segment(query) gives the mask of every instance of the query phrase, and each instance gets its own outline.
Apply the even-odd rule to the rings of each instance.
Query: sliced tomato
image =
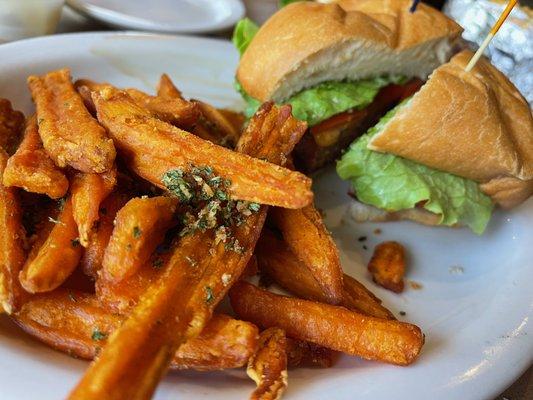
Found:
[[[381,105],[400,102],[404,99],[409,97],[418,91],[424,82],[419,79],[415,78],[403,85],[391,84],[381,89],[372,103],[362,110],[352,110],[340,113],[333,116],[312,127],[310,132],[314,135],[326,131],[341,129],[350,124],[365,118],[376,109],[382,109]]]

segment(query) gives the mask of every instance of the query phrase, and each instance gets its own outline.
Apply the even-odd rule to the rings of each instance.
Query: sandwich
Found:
[[[281,9],[259,28],[249,20],[243,20],[236,26],[233,41],[242,56],[236,74],[236,84],[247,104],[247,115],[252,115],[260,104],[267,101],[292,105],[293,115],[308,123],[309,129],[293,153],[297,167],[306,172],[312,172],[335,160],[350,143],[378,121],[386,112],[418,90],[433,70],[450,59],[457,50],[462,30],[456,23],[437,10],[421,3],[415,12],[409,12],[413,0],[341,0],[334,3],[295,2]]]
[[[411,219],[428,225],[467,226],[478,234],[484,233],[495,205],[505,208],[515,207],[533,194],[533,120],[529,105],[513,84],[486,59],[481,58],[471,71],[466,72],[465,68],[474,53],[463,50],[432,73],[427,81],[415,94],[401,102],[362,136],[353,142],[336,165],[339,177],[351,182],[355,202],[351,214],[359,221],[382,221],[402,219]]]

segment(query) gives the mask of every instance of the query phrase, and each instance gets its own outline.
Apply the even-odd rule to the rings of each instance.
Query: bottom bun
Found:
[[[419,208],[408,209],[395,212],[390,212],[354,200],[350,206],[350,216],[357,222],[382,222],[406,220],[414,221],[425,225],[434,226],[439,224],[440,216],[423,209]]]
[[[491,197],[494,202],[501,207],[506,209],[511,208],[520,204],[529,198],[533,193],[533,180],[524,181],[514,177],[502,177],[500,178],[495,178],[487,182],[480,185],[481,190],[486,194]]]

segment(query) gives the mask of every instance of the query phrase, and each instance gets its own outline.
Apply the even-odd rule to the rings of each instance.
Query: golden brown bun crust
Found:
[[[435,9],[420,3],[416,12],[411,14],[408,10],[413,0],[351,0],[343,1],[339,4],[323,4],[311,2],[297,2],[284,7],[268,20],[261,28],[242,57],[237,73],[237,79],[248,94],[262,101],[269,101],[286,76],[318,54],[353,39],[360,39],[370,46],[377,48],[387,48],[400,51],[422,43],[445,37],[456,38],[462,33],[460,26]]]
[[[414,96],[408,106],[402,108],[380,134],[375,136],[369,145],[371,149],[395,154],[434,168],[483,183],[499,177],[514,177],[525,181],[533,179],[533,119],[528,104],[511,82],[485,59],[481,58],[470,73],[463,70],[474,53],[463,50],[448,63],[435,70],[426,84]]]
[[[513,177],[504,177],[500,178],[496,178],[480,185],[482,191],[493,199],[493,201],[501,207],[508,209],[520,204],[529,198],[533,193],[533,180],[524,181]]]

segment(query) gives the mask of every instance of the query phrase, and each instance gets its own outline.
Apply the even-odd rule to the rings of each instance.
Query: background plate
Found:
[[[67,4],[81,13],[113,27],[157,32],[176,33],[200,33],[215,32],[232,27],[238,20],[244,16],[245,11],[243,3],[239,0],[150,0],[149,2],[124,0],[67,0]]]
[[[484,400],[493,399],[531,363],[533,355],[532,319],[533,315],[533,296],[531,286],[533,279],[533,200],[507,213],[497,212],[484,236],[478,237],[464,229],[428,228],[407,222],[383,224],[354,224],[346,217],[350,200],[346,194],[348,187],[329,169],[315,176],[316,201],[326,214],[326,222],[340,248],[344,269],[368,285],[397,316],[400,310],[406,312],[404,319],[419,325],[426,334],[426,344],[418,362],[409,367],[395,367],[342,356],[332,369],[300,369],[289,372],[289,387],[285,399],[341,399],[376,400],[407,399],[414,400],[439,399]],[[89,33],[39,38],[0,46],[0,97],[10,98],[16,107],[28,112],[33,108],[25,83],[27,76],[66,66],[70,67],[75,78],[83,77],[153,91],[161,72],[169,73],[186,96],[207,100],[218,106],[237,108],[242,105],[232,86],[238,56],[229,42],[218,40],[154,35]],[[56,352],[33,340],[3,317],[0,321],[0,399],[62,399],[78,380],[87,363]],[[254,387],[242,371],[170,373],[158,389],[157,398],[246,399]],[[374,245],[386,239],[398,240],[406,245],[409,251],[408,279],[423,285],[421,290],[408,289],[400,296],[374,286],[369,280],[364,267]],[[383,231],[379,236],[373,232],[378,226]],[[358,241],[359,236],[367,236],[365,243]]]

